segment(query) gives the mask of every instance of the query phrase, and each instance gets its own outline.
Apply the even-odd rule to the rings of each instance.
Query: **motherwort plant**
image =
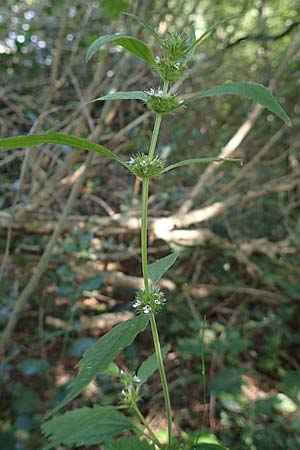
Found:
[[[152,180],[165,176],[169,171],[185,165],[228,161],[235,162],[239,159],[203,158],[184,160],[168,165],[156,152],[158,137],[163,118],[184,109],[193,102],[209,96],[231,94],[247,97],[259,103],[290,125],[291,121],[274,96],[260,84],[239,82],[224,84],[196,94],[185,100],[172,90],[172,84],[183,77],[194,52],[208,34],[216,28],[218,23],[197,39],[193,27],[187,39],[178,34],[168,34],[163,38],[148,24],[136,16],[128,14],[135,20],[155,39],[159,48],[159,55],[154,55],[150,47],[140,40],[132,36],[124,34],[116,34],[103,36],[94,41],[87,53],[87,62],[91,59],[101,47],[108,44],[119,45],[150,65],[161,80],[157,87],[146,87],[144,91],[116,92],[107,94],[92,101],[136,99],[142,101],[154,114],[155,120],[149,149],[131,156],[130,160],[126,162],[107,148],[84,139],[61,133],[50,132],[45,134],[11,137],[0,140],[0,149],[5,150],[48,143],[65,145],[100,153],[115,160],[142,182],[141,235],[141,256],[144,287],[137,292],[132,304],[136,316],[116,326],[87,349],[78,364],[79,371],[70,385],[66,396],[48,415],[48,419],[42,425],[43,432],[50,441],[44,449],[49,449],[59,445],[70,446],[87,446],[103,443],[105,450],[187,449],[208,449],[220,450],[225,448],[218,440],[210,435],[207,439],[199,433],[192,435],[184,434],[180,437],[173,437],[171,403],[163,359],[168,351],[168,346],[161,348],[156,320],[156,315],[167,306],[167,299],[157,285],[161,277],[176,261],[178,254],[173,253],[148,265],[147,218],[149,184]],[[96,376],[105,373],[118,378],[122,387],[120,391],[120,403],[116,406],[102,406],[86,407],[73,410],[49,419],[82,392]],[[147,423],[139,408],[143,393],[142,385],[157,368],[159,372],[163,391],[167,421],[167,442],[162,442]],[[131,344],[137,335],[145,330],[150,323],[155,352],[138,368],[136,373],[125,373],[118,368],[114,361],[123,349]],[[131,432],[130,437],[114,438],[125,430]],[[121,410],[129,410],[126,416]]]

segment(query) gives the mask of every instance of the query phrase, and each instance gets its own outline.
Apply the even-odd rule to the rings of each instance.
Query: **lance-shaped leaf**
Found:
[[[242,160],[238,158],[227,158],[213,157],[210,157],[206,158],[201,158],[195,159],[183,160],[168,166],[160,173],[164,173],[170,170],[174,169],[178,167],[183,166],[194,164],[209,164],[213,162],[237,162],[242,163]]]
[[[71,401],[90,383],[97,374],[104,373],[113,361],[124,348],[130,345],[138,333],[142,332],[146,328],[149,319],[145,316],[139,316],[128,320],[116,326],[97,341],[84,352],[82,359],[78,362],[77,366],[80,369],[76,377],[71,383],[66,396],[59,405],[58,405],[47,415],[52,415]]]
[[[284,121],[287,125],[291,126],[291,120],[279,103],[277,99],[272,95],[270,91],[260,84],[247,82],[234,82],[217,86],[214,88],[198,93],[182,103],[182,105],[188,104],[198,99],[204,98],[216,95],[238,95],[249,98],[255,101],[276,115]]]
[[[66,145],[72,147],[88,150],[100,153],[117,161],[128,169],[128,166],[123,160],[106,148],[98,144],[90,142],[88,140],[71,135],[69,135],[62,133],[50,132],[46,134],[34,135],[27,135],[0,139],[0,150],[6,150],[19,148],[24,147],[29,147],[42,144],[49,143],[53,144]]]
[[[126,92],[118,91],[120,92],[116,92],[105,95],[90,101],[89,103],[98,101],[115,100],[139,100],[146,101],[147,99],[147,95],[145,92],[141,91],[130,91]]]
[[[194,52],[195,48],[194,44],[196,40],[195,29],[194,24],[192,24],[191,27],[190,31],[189,36],[186,42],[188,46],[188,48],[186,52],[186,55],[183,61],[184,65],[185,64],[191,59]]]
[[[121,438],[116,440],[110,441],[105,444],[104,450],[155,450],[155,448],[154,444],[151,444],[144,440],[142,441],[140,440],[136,437],[132,437],[128,438]]]
[[[167,270],[173,265],[180,254],[180,253],[176,252],[178,253],[173,253],[167,256],[157,260],[149,265],[148,266],[148,274],[150,279],[151,279],[153,286],[155,286]]]
[[[65,445],[70,447],[89,446],[102,443],[108,441],[114,436],[125,430],[130,430],[134,429],[134,425],[129,421],[125,415],[119,412],[113,407],[107,407],[95,406],[91,408],[86,407],[67,412],[65,414],[57,416],[50,420],[42,423],[42,433],[51,441],[43,450],[47,450],[60,445]]]
[[[165,44],[163,40],[158,34],[149,24],[139,17],[134,14],[130,13],[123,13],[126,15],[133,18],[134,19],[145,29],[151,34],[160,45],[160,46],[164,48],[165,46]]]
[[[191,49],[196,47],[211,33],[219,26],[222,24],[227,22],[238,17],[238,15],[234,15],[236,16],[231,16],[220,21],[216,23],[206,30],[198,39],[193,42],[190,48]]]
[[[149,377],[156,371],[158,367],[157,362],[157,358],[155,353],[154,353],[150,356],[143,362],[138,370],[137,375],[139,378],[141,383],[142,383],[146,382]],[[162,356],[164,359],[170,349],[170,345],[168,344],[161,349]]]
[[[125,35],[116,34],[114,35],[107,35],[100,37],[93,42],[87,52],[86,59],[87,63],[97,51],[105,44],[110,42],[114,42],[127,50],[132,53],[139,58],[145,61],[150,63],[154,67],[156,65],[153,54],[150,48],[140,40],[135,38],[131,36]]]

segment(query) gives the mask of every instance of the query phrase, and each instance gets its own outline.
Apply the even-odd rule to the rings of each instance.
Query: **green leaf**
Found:
[[[120,323],[98,340],[90,347],[85,351],[82,358],[77,365],[80,369],[76,377],[71,383],[66,396],[59,405],[56,406],[48,415],[48,416],[53,414],[66,405],[78,395],[93,379],[98,374],[105,373],[113,361],[124,348],[130,345],[138,333],[142,332],[146,328],[149,319],[145,316],[140,316],[127,320],[126,322]]]
[[[222,445],[216,444],[202,443],[204,444],[197,444],[197,445],[192,447],[192,450],[227,450],[227,448]]]
[[[105,95],[90,101],[89,103],[98,101],[113,100],[128,100],[135,99],[145,101],[147,100],[147,95],[145,92],[141,91],[135,91],[123,92],[119,91],[121,92],[117,92]]]
[[[104,450],[153,450],[155,449],[154,445],[149,444],[148,442],[144,440],[144,441],[139,440],[137,437],[132,437],[130,438],[123,438],[116,440],[107,442],[104,447]]]
[[[141,365],[138,371],[137,375],[140,379],[143,384],[157,369],[158,368],[157,363],[157,358],[155,353],[154,353],[146,359]],[[166,356],[170,349],[170,345],[168,344],[161,349],[163,359]]]
[[[207,430],[204,429],[199,432],[198,432],[196,440],[197,441],[192,448],[192,450],[229,450],[221,443],[220,443],[216,436]]]
[[[169,255],[160,259],[149,265],[148,266],[148,274],[150,279],[151,279],[153,286],[155,286],[167,270],[174,264],[180,253],[173,253]]]
[[[47,450],[59,445],[74,446],[88,446],[102,443],[110,439],[115,435],[125,430],[131,430],[135,426],[128,420],[126,416],[119,412],[113,407],[107,407],[95,406],[91,408],[86,407],[67,412],[63,415],[57,416],[50,420],[42,423],[42,432],[51,442],[43,450]]]
[[[193,164],[208,164],[214,162],[237,162],[241,163],[242,161],[241,159],[235,158],[225,158],[214,157],[210,158],[200,158],[196,159],[184,160],[181,161],[166,167],[162,172],[163,173],[178,167]]]
[[[186,55],[183,61],[184,65],[185,64],[191,59],[194,52],[195,48],[194,44],[196,40],[195,29],[194,24],[192,24],[191,27],[190,31],[189,36],[186,42],[189,47],[187,51]]]
[[[196,40],[194,42],[191,47],[191,48],[195,48],[196,47],[211,33],[219,26],[222,24],[227,22],[240,16],[238,15],[234,15],[236,16],[231,16],[220,21],[216,23],[209,28]]]
[[[87,51],[86,60],[87,63],[97,51],[105,44],[109,42],[114,42],[127,50],[132,53],[139,58],[149,63],[153,66],[157,65],[156,64],[151,49],[145,44],[141,41],[131,36],[125,35],[116,34],[114,35],[107,35],[100,37],[93,42]]]
[[[116,363],[112,362],[104,372],[102,372],[102,373],[113,376],[118,377],[120,375],[120,371],[119,368]]]
[[[124,0],[102,0],[101,4],[101,8],[110,19],[114,20],[118,19],[119,16],[121,12],[128,10],[130,6],[128,2]]]
[[[130,13],[123,13],[126,14],[126,15],[131,17],[134,19],[145,29],[151,34],[160,45],[160,46],[164,48],[165,46],[163,39],[159,36],[157,32],[147,23],[142,19],[134,14]]]
[[[101,153],[117,161],[128,169],[127,165],[124,161],[109,150],[102,146],[98,144],[93,143],[85,139],[77,137],[72,135],[68,135],[63,133],[50,132],[46,134],[36,135],[27,135],[0,139],[0,150],[6,150],[33,146],[48,143],[54,144],[65,145],[72,147],[88,150],[95,152]]]
[[[276,98],[272,95],[270,91],[260,84],[255,83],[241,82],[234,82],[221,85],[203,92],[198,93],[182,103],[182,105],[188,104],[198,99],[199,99],[216,95],[238,95],[250,98],[269,110],[283,120],[287,125],[291,126],[291,120],[279,103]]]
[[[247,384],[241,377],[244,373],[243,369],[238,370],[232,369],[224,369],[216,376],[209,382],[209,392],[217,396],[223,393],[240,394],[241,386]]]

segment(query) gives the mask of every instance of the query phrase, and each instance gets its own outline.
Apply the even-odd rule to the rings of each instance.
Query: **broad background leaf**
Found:
[[[238,95],[249,98],[255,101],[260,104],[267,109],[272,112],[284,121],[287,125],[291,126],[291,120],[279,103],[276,98],[272,95],[270,91],[260,84],[255,83],[241,82],[235,82],[233,83],[229,83],[217,86],[216,87],[199,93],[193,96],[189,100],[184,101],[183,105],[188,104],[198,99],[216,95]]]
[[[90,383],[97,374],[104,373],[107,371],[113,361],[124,348],[130,345],[138,333],[139,333],[145,329],[148,323],[148,317],[140,316],[128,320],[116,326],[93,344],[90,348],[85,351],[82,358],[77,365],[80,369],[75,379],[71,383],[67,395],[48,415],[52,415],[71,401]]]
[[[155,62],[154,57],[150,48],[140,40],[128,35],[108,35],[102,36],[97,39],[92,43],[87,52],[86,59],[87,63],[91,59],[94,54],[105,44],[110,42],[114,42],[132,53],[139,58],[149,63],[153,66],[156,66]]]
[[[181,253],[173,253],[169,255],[160,259],[149,265],[148,266],[148,274],[153,284],[153,286],[155,286],[167,270],[173,265],[180,254]]]
[[[144,383],[157,369],[158,368],[156,354],[154,353],[150,356],[143,362],[138,370],[137,374],[141,381],[141,383]],[[170,349],[170,345],[168,344],[161,349],[162,356],[164,359]]]
[[[90,101],[89,103],[98,101],[113,100],[128,100],[135,99],[145,101],[147,100],[147,94],[142,91],[132,91],[126,92],[118,91],[120,92],[111,93],[100,97]]]
[[[85,407],[71,411],[69,411],[62,415],[57,416],[50,420],[42,423],[42,433],[51,441],[43,450],[47,450],[62,444],[70,447],[77,446],[85,446],[92,445],[104,442],[123,431],[134,429],[132,422],[128,420],[126,416],[119,412],[113,407],[102,407],[97,405],[92,408]]]
[[[127,164],[120,158],[106,148],[98,144],[88,141],[88,140],[71,135],[69,135],[62,133],[50,132],[46,134],[34,135],[27,135],[0,139],[0,150],[6,150],[33,146],[48,143],[64,145],[100,153],[117,161],[124,166],[128,168]]]
[[[204,158],[185,160],[181,161],[173,164],[166,167],[162,172],[163,173],[178,167],[187,165],[196,164],[206,164],[214,162],[237,162],[241,163],[242,161],[241,159],[235,158],[222,158],[214,157],[216,158],[211,157],[213,158]]]

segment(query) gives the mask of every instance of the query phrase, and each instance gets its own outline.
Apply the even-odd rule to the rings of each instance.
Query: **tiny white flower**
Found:
[[[174,64],[173,66],[177,71],[180,67],[182,65],[178,62]]]
[[[133,382],[136,383],[140,383],[141,381],[141,379],[136,375],[134,375],[133,378]]]
[[[147,306],[143,307],[143,312],[146,314],[150,313],[151,309],[150,305],[145,305]]]
[[[155,61],[158,65],[160,62],[160,57],[158,56],[155,57]]]
[[[135,162],[136,161],[135,158],[131,157],[129,161],[127,163],[131,165],[133,165]]]
[[[143,160],[140,162],[141,166],[145,167],[147,165],[147,161],[145,160]]]
[[[133,308],[137,308],[137,307],[141,306],[141,301],[137,300],[133,303]]]
[[[153,302],[158,305],[161,304],[161,301],[157,299]]]
[[[125,374],[125,373],[121,368],[120,373],[121,376]]]

